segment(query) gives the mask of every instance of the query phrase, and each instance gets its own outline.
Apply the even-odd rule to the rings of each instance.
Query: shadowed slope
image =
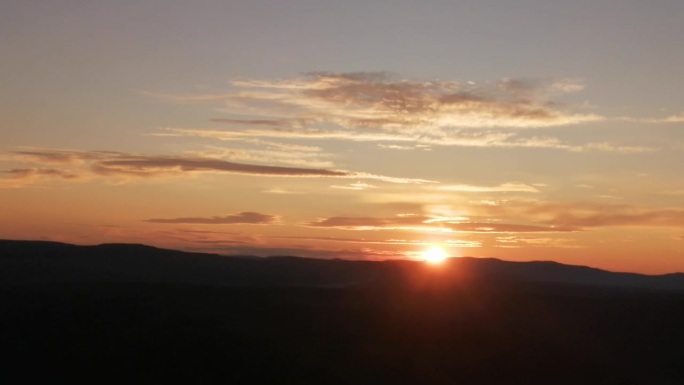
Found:
[[[512,262],[482,258],[452,258],[440,267],[427,266],[422,262],[393,260],[382,262],[308,259],[295,257],[277,257],[263,258],[243,256],[225,256],[201,253],[191,253],[132,244],[105,244],[93,246],[79,246],[53,242],[0,240],[0,276],[5,284],[64,282],[150,282],[183,283],[231,286],[345,287],[353,285],[373,285],[418,284],[425,281],[453,284],[463,281],[481,280],[488,281],[494,280],[538,282],[649,289],[684,290],[684,274],[672,274],[660,276],[651,276],[629,273],[615,273],[582,266],[571,266],[553,262]]]

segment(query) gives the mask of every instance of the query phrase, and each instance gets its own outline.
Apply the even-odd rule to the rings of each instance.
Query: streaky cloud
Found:
[[[147,222],[156,223],[179,224],[201,224],[214,225],[237,224],[273,224],[278,220],[278,216],[258,213],[256,212],[241,212],[241,213],[224,216],[200,217],[150,219],[144,220]]]
[[[357,183],[353,183],[346,185],[333,185],[329,187],[336,189],[351,190],[361,191],[370,189],[377,188],[377,186],[361,182],[355,182]]]
[[[517,192],[536,193],[540,192],[539,189],[531,185],[520,183],[504,183],[497,186],[480,186],[460,184],[456,185],[444,185],[434,186],[433,188],[437,190],[444,191],[467,192],[473,192],[477,193],[482,192]]]
[[[367,173],[337,170],[273,166],[246,164],[213,159],[199,158],[169,157],[132,156],[124,159],[108,160],[102,160],[93,164],[92,168],[94,172],[103,175],[120,175],[145,177],[169,174],[175,174],[191,172],[217,172],[263,176],[290,177],[334,177],[378,180],[391,183],[410,184],[437,183],[430,180],[386,176]]]
[[[351,238],[329,237],[318,237],[296,236],[282,236],[280,237],[271,237],[277,239],[287,239],[313,241],[339,242],[344,243],[375,244],[398,245],[414,245],[421,246],[434,244],[434,241],[397,239],[377,240],[370,240],[362,238]],[[440,242],[442,243],[458,247],[481,247],[481,242],[477,241],[461,240],[448,240]]]
[[[457,81],[415,81],[403,80],[384,72],[378,73],[369,72],[355,73],[313,72],[302,78],[283,82],[289,84],[297,83],[297,87],[279,87],[282,82],[260,82],[260,88],[276,90],[250,93],[248,103],[261,96],[264,100],[278,99],[281,103],[307,107],[311,115],[322,116],[329,121],[336,121],[345,125],[368,125],[380,128],[411,126],[417,124],[444,127],[451,126],[477,128],[506,127],[512,128],[543,127],[574,124],[602,120],[599,116],[566,113],[547,100],[547,95],[553,92],[576,92],[584,86],[569,81],[504,79],[493,84],[465,85]],[[256,88],[252,83],[232,83],[240,88]]]
[[[67,164],[100,159],[105,159],[124,155],[126,153],[109,151],[84,151],[60,149],[28,148],[23,150],[13,151],[11,153],[15,160],[22,162],[50,163],[55,164]]]
[[[209,137],[222,140],[236,140],[241,137],[272,137],[310,139],[329,139],[390,142],[383,148],[398,149],[409,149],[407,142],[414,146],[454,146],[492,148],[535,148],[579,152],[598,151],[628,154],[651,152],[659,149],[643,146],[628,146],[611,143],[567,143],[548,136],[524,137],[515,132],[521,129],[535,129],[575,125],[609,120],[609,118],[595,114],[573,112],[571,107],[552,100],[554,96],[582,91],[585,85],[577,79],[515,79],[507,78],[483,83],[463,82],[456,80],[407,80],[386,72],[360,72],[344,73],[320,71],[307,73],[301,76],[277,80],[256,79],[248,80],[235,80],[230,83],[232,90],[221,95],[159,96],[166,99],[222,101],[224,105],[221,110],[231,116],[210,120],[232,126],[243,125],[244,129],[228,131],[223,130],[183,129],[175,131],[175,136],[191,136]],[[678,122],[684,119],[681,115],[675,115],[662,121]],[[160,136],[174,136],[168,132],[156,134]]]
[[[658,124],[679,123],[684,123],[684,112],[678,114],[667,116],[663,118],[641,118],[623,117],[619,119],[627,122],[646,123]]]
[[[81,175],[68,170],[60,170],[52,168],[16,168],[11,170],[0,171],[0,175],[5,173],[6,177],[0,179],[0,188],[18,188],[33,184],[39,181],[55,180],[70,181],[81,179]]]
[[[322,129],[313,128],[293,129],[248,129],[239,131],[195,128],[167,128],[159,132],[155,132],[150,135],[164,137],[194,137],[209,138],[224,141],[244,140],[248,138],[275,138],[315,140],[344,140],[356,142],[375,142],[388,143],[383,148],[400,149],[411,149],[408,145],[396,143],[411,143],[412,149],[426,149],[426,146],[442,146],[488,148],[511,148],[552,149],[579,153],[593,151],[630,154],[655,152],[656,148],[641,146],[622,146],[604,142],[577,144],[565,143],[553,137],[523,137],[511,132],[460,130],[416,132],[409,130],[396,131],[392,132],[372,130]]]
[[[213,244],[208,244],[192,248],[193,251],[199,251],[217,253],[227,255],[246,255],[267,257],[272,256],[292,256],[321,259],[331,259],[338,258],[352,260],[374,260],[397,259],[408,259],[409,255],[405,252],[388,250],[386,248],[376,249],[368,247],[356,248],[321,248],[309,247],[265,246],[241,245],[236,243],[226,242],[225,243],[217,242]]]
[[[390,183],[411,184],[437,183],[429,180],[386,176],[362,172],[321,168],[291,167],[252,164],[233,162],[220,159],[204,157],[140,155],[115,152],[106,152],[70,151],[67,157],[70,163],[80,163],[80,172],[100,176],[152,178],[189,175],[197,173],[213,173],[236,174],[273,177],[321,177],[363,179],[377,180]],[[27,179],[33,176],[58,176],[64,179],[73,179],[72,172],[53,169],[26,168],[7,171],[5,173],[11,175],[11,179]],[[55,163],[64,163],[64,150],[56,150],[54,155],[50,149],[41,149],[23,160],[30,163],[41,163],[46,159],[51,160]]]
[[[21,169],[13,169],[6,171],[2,171],[3,173],[8,174],[11,178],[16,179],[26,179],[41,176],[56,177],[66,179],[73,179],[78,178],[78,176],[70,173],[55,169],[37,168],[25,168]]]
[[[306,126],[309,121],[310,120],[301,118],[299,119],[241,119],[219,118],[214,118],[209,120],[215,123],[225,123],[234,125],[257,126],[275,127],[296,128],[300,128]]]
[[[138,156],[134,156],[123,159],[97,161],[93,166],[93,171],[99,174],[106,175],[118,174],[142,176],[153,176],[157,174],[202,171],[208,171],[255,175],[278,176],[332,176],[339,177],[350,176],[350,172],[322,169],[316,169],[289,167],[267,166],[238,163],[215,159],[197,158]]]
[[[347,230],[371,230],[392,229],[440,231],[440,230],[460,232],[489,233],[566,232],[577,231],[578,229],[570,226],[536,225],[527,225],[492,222],[474,222],[422,215],[413,215],[409,216],[383,217],[328,217],[304,224],[310,227],[336,228]]]
[[[490,215],[512,217],[524,217],[547,225],[568,228],[585,229],[607,227],[684,227],[684,209],[678,208],[645,208],[628,205],[606,204],[568,203],[528,201],[509,201],[504,204],[493,206],[480,206],[479,210],[485,215]]]

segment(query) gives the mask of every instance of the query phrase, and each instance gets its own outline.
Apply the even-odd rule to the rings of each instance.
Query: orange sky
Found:
[[[55,5],[16,2],[3,6],[0,18],[0,46],[7,59],[0,62],[0,237],[10,239],[48,239],[75,243],[130,242],[220,253],[366,259],[413,258],[436,243],[455,256],[494,257],[509,260],[551,260],[615,270],[657,274],[684,270],[684,105],[684,78],[681,74],[684,3],[673,0],[621,3],[619,9],[589,1],[505,4],[494,2],[318,2],[299,0],[277,5],[269,1],[131,2],[86,5],[69,1]]]

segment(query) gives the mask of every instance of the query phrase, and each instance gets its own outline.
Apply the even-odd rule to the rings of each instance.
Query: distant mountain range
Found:
[[[237,384],[501,384],[684,384],[684,370],[679,353],[684,342],[684,274],[653,276],[612,272],[551,262],[510,262],[494,259],[455,257],[437,266],[418,261],[390,260],[385,262],[309,259],[289,256],[259,257],[192,253],[132,244],[75,245],[53,242],[0,240],[0,349],[5,377],[22,379],[27,383],[114,382]]]
[[[107,244],[85,246],[43,241],[0,240],[0,284],[22,285],[27,284],[120,282],[195,284],[236,287],[311,287],[328,288],[362,286],[411,285],[456,285],[461,282],[502,283],[536,283],[610,287],[628,289],[684,291],[684,274],[678,273],[654,276],[631,273],[618,273],[582,266],[566,265],[554,262],[512,262],[486,258],[452,258],[438,267],[415,261],[390,260],[381,262],[365,261],[308,259],[290,256],[259,257],[247,256],[227,256],[171,250],[136,244]]]

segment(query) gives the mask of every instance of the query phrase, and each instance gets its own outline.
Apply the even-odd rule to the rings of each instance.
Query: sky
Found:
[[[491,257],[514,261],[545,260],[651,274],[684,271],[684,54],[684,4],[681,0],[473,1],[335,1],[315,0],[267,1],[28,1],[1,1],[0,7],[0,238],[53,240],[81,244],[120,242],[225,254],[276,255],[377,260],[420,259],[423,252],[436,244],[453,256]]]

